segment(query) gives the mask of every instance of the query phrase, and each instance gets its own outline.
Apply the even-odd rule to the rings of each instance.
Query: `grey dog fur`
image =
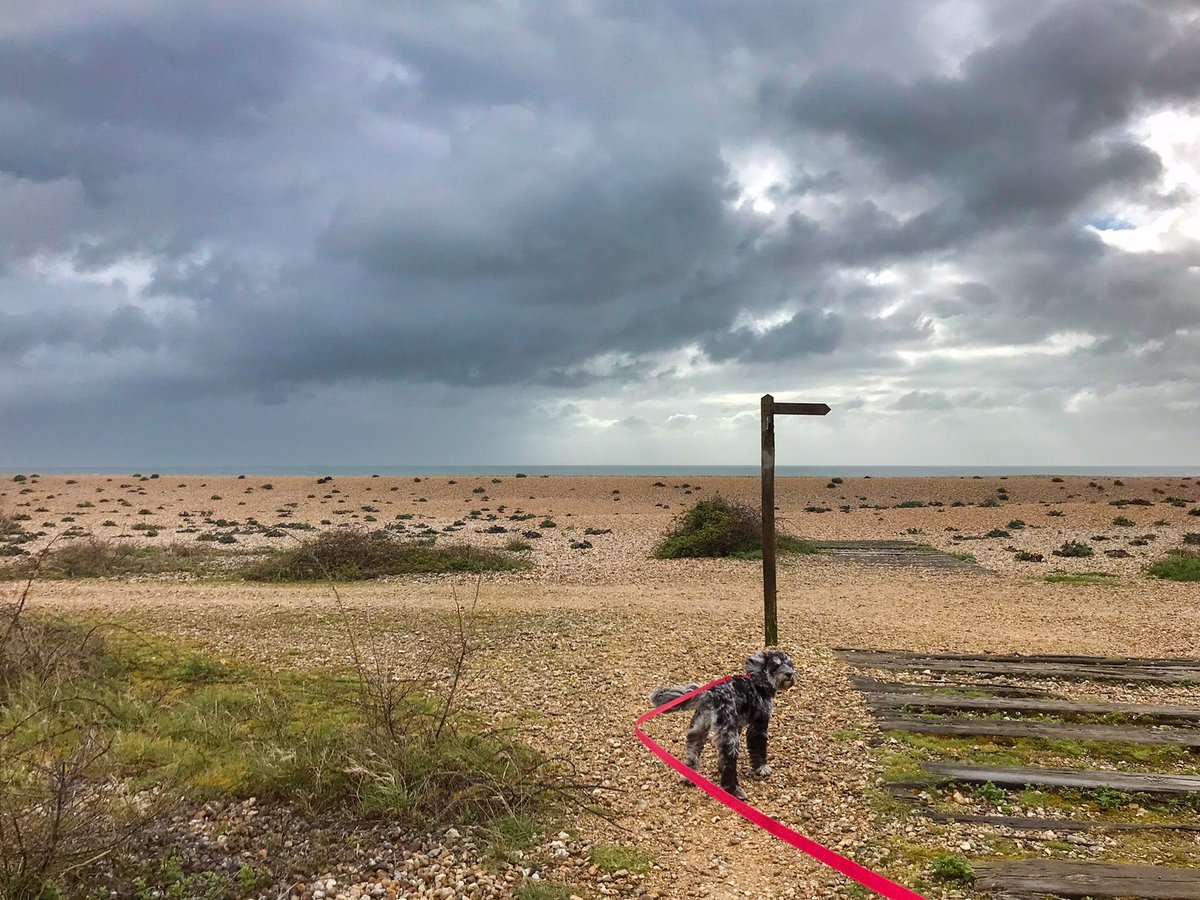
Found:
[[[795,685],[797,676],[793,660],[786,652],[775,650],[763,650],[745,660],[745,675],[715,686],[674,708],[693,710],[693,715],[687,734],[686,764],[693,769],[698,768],[702,751],[711,730],[717,750],[721,788],[744,801],[748,797],[739,785],[737,768],[742,730],[747,732],[747,746],[755,776],[766,777],[772,772],[767,761],[767,734],[776,694]],[[697,689],[699,684],[660,687],[650,694],[650,701],[657,707]]]

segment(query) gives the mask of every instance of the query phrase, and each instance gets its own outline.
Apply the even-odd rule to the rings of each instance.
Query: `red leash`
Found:
[[[635,734],[642,743],[661,760],[709,795],[747,820],[825,865],[830,867],[889,900],[927,900],[920,895],[817,843],[768,816],[730,794],[673,756],[643,732],[641,726],[650,719],[662,714],[717,685],[730,681],[733,677],[725,677],[707,684],[643,714],[635,721]]]

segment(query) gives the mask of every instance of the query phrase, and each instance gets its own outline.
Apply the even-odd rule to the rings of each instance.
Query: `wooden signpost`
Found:
[[[830,412],[830,407],[823,403],[776,403],[772,395],[768,394],[761,398],[762,463],[761,480],[762,504],[762,536],[765,645],[770,646],[778,644],[778,633],[776,599],[776,545],[774,480],[775,450],[774,415],[797,415],[824,416]]]

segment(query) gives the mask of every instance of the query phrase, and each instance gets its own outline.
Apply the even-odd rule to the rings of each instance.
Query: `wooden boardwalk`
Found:
[[[1193,724],[1200,720],[1200,707],[1189,707],[1153,704],[1089,702],[1042,698],[970,697],[952,694],[904,693],[895,692],[870,696],[869,703],[876,711],[912,709],[947,710],[988,713],[993,712],[1047,714],[1064,717],[1091,715],[1115,715],[1136,717],[1144,722],[1160,724]]]
[[[1063,898],[1141,898],[1145,900],[1200,900],[1200,872],[1188,869],[1031,859],[1014,862],[975,864],[976,888],[997,892],[1001,897],[1012,899],[1040,897],[1047,894]]]
[[[985,736],[1053,740],[1104,741],[1186,747],[1200,747],[1200,730],[1163,730],[1125,726],[1071,724],[1025,721],[1010,721],[951,716],[919,717],[902,717],[880,718],[877,723],[881,731],[896,731],[920,734],[940,734],[952,736]]]
[[[1122,658],[1069,655],[1016,655],[938,654],[844,648],[835,651],[838,658],[855,667],[920,673],[925,679],[908,685],[855,675],[852,681],[876,716],[880,730],[963,737],[1093,741],[1200,748],[1200,706],[1072,700],[1026,684],[993,683],[995,677],[1112,681],[1127,684],[1200,684],[1200,660],[1184,658]],[[915,804],[920,814],[935,821],[1054,833],[1104,830],[1115,834],[1152,831],[1200,832],[1197,822],[1132,821],[988,814],[935,808],[930,801],[929,788],[946,783],[990,784],[1013,791],[1033,787],[1057,789],[1106,790],[1171,798],[1200,795],[1200,776],[1075,769],[989,766],[955,761],[932,761],[921,764],[929,779],[885,785],[892,796]],[[1039,900],[1043,898],[1139,898],[1143,900],[1200,900],[1200,870],[1033,858],[1019,861],[974,863],[975,888],[999,900]],[[1126,717],[1138,723],[1129,725],[1096,722],[1097,717]],[[960,680],[945,682],[946,672],[959,676]]]
[[[1190,659],[1170,660],[1132,660],[1126,663],[1109,660],[1085,661],[1077,657],[995,657],[940,654],[919,654],[900,651],[884,651],[853,649],[837,649],[834,656],[845,662],[862,668],[911,671],[949,672],[982,675],[999,675],[1076,680],[1099,680],[1132,683],[1200,683],[1200,660]]]
[[[869,565],[879,565],[899,567],[913,567],[942,570],[984,573],[989,571],[975,563],[967,562],[928,545],[906,540],[886,541],[854,540],[821,541],[811,542],[825,554]]]
[[[1090,789],[1103,788],[1148,794],[1173,795],[1200,793],[1200,776],[1141,773],[1129,773],[1114,771],[1041,768],[997,767],[946,762],[927,762],[922,765],[928,773],[961,782],[981,784],[989,782],[998,786],[1021,789],[1027,786],[1058,787],[1077,789]]]

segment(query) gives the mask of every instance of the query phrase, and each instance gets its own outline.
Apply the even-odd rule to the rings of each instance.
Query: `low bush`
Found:
[[[1084,558],[1094,556],[1094,549],[1085,543],[1077,541],[1065,541],[1059,549],[1053,551],[1053,555],[1061,557],[1074,558]]]
[[[532,821],[564,802],[581,802],[584,790],[568,779],[568,769],[517,742],[509,732],[454,705],[453,687],[433,680],[378,682],[321,672],[284,675],[230,667],[174,646],[114,633],[101,644],[88,632],[21,619],[22,629],[54,650],[31,657],[0,688],[0,897],[23,900],[92,896],[89,864],[103,858],[111,873],[139,867],[119,865],[125,853],[143,854],[141,837],[178,814],[177,800],[235,802],[252,796],[325,816],[344,814],[357,821],[382,819],[413,832],[452,822],[483,825],[519,816]],[[183,893],[141,894],[134,883],[113,884],[120,896],[258,896],[244,882],[241,892],[210,894],[182,870],[168,882],[194,888]],[[49,673],[31,658],[76,659],[74,668]]]
[[[931,866],[932,872],[935,878],[940,881],[954,883],[969,883],[974,881],[975,875],[970,863],[963,857],[951,854],[939,854],[932,859]]]
[[[391,575],[497,571],[525,568],[528,564],[497,552],[465,545],[436,546],[433,542],[399,539],[384,531],[371,532],[347,528],[325,532],[290,549],[273,551],[263,559],[244,566],[239,573],[245,580],[268,582],[318,581],[323,580],[345,581],[366,580]]]
[[[762,522],[758,511],[754,507],[721,497],[699,501],[677,518],[670,531],[654,550],[654,555],[661,559],[715,557],[762,558]],[[815,553],[818,549],[812,544],[787,534],[776,534],[777,551],[785,553]]]
[[[15,563],[0,570],[0,578],[24,578],[36,572],[39,577],[58,579],[65,578],[98,578],[171,573],[202,574],[217,556],[209,549],[180,543],[151,547],[125,542],[91,537],[54,547],[43,555],[23,557]]]
[[[1189,582],[1200,581],[1200,554],[1180,550],[1172,552],[1165,557],[1150,565],[1147,569],[1148,574],[1159,578],[1176,581]]]

